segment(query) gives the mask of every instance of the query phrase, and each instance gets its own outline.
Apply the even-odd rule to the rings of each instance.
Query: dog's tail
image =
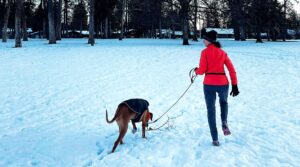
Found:
[[[115,115],[113,119],[112,120],[108,120],[108,113],[106,109],[106,119],[107,123],[112,123],[116,120],[117,116],[117,112]]]

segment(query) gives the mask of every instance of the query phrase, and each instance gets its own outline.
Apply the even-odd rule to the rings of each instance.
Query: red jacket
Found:
[[[217,47],[212,44],[211,44],[207,46],[207,48],[202,51],[199,66],[200,67],[196,69],[196,73],[197,75],[201,75],[206,74],[203,83],[207,85],[226,85],[230,84],[225,74],[224,67],[225,64],[227,68],[228,69],[231,80],[231,84],[233,85],[237,85],[237,78],[235,69],[231,61],[225,52],[221,49]],[[218,73],[216,74],[213,73]]]

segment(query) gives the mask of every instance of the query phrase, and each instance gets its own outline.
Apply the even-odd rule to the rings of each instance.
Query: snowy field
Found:
[[[107,124],[105,120],[105,112],[107,108],[111,120],[119,103],[130,98],[144,98],[150,102],[149,108],[154,114],[154,120],[168,109],[184,91],[190,83],[188,75],[189,70],[198,65],[200,52],[204,47],[202,42],[191,42],[191,46],[181,46],[181,40],[124,39],[124,41],[112,40],[96,40],[96,45],[92,47],[86,44],[87,40],[69,39],[58,42],[56,45],[48,45],[46,40],[32,40],[23,43],[23,48],[12,48],[14,41],[0,44],[0,167],[12,166],[25,167],[29,166],[54,167],[112,167],[131,166],[156,167],[237,166],[259,167],[266,166],[278,167],[299,166],[300,162],[300,41],[290,42],[268,42],[258,45],[254,41],[238,42],[227,40],[221,41],[225,50],[230,56],[236,68],[241,94],[235,98],[229,97],[229,113],[228,120],[232,135],[225,138],[221,132],[220,112],[217,104],[217,113],[220,147],[211,147],[211,139],[207,121],[202,82],[203,76],[198,77],[186,95],[167,115],[171,118],[168,124],[159,131],[146,132],[147,139],[141,139],[141,125],[137,123],[138,133],[131,134],[131,126],[124,139],[125,144],[118,146],[115,153],[109,154],[118,135],[117,123]],[[158,126],[166,121],[168,117],[164,117],[154,126]]]

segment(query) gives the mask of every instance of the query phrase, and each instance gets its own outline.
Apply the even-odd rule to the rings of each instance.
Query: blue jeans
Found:
[[[216,93],[218,93],[220,106],[221,110],[221,117],[222,123],[227,121],[228,109],[228,105],[227,101],[228,93],[229,86],[227,85],[216,86],[212,85],[204,85],[204,92],[207,109],[207,113],[208,121],[210,129],[212,140],[218,140],[218,134],[216,124],[216,114],[215,105],[216,97]]]

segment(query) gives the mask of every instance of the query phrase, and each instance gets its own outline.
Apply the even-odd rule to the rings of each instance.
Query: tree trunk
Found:
[[[103,22],[101,22],[100,25],[100,38],[103,38]]]
[[[240,36],[240,29],[237,22],[239,21],[233,21],[237,23],[234,24],[234,38],[237,42],[238,41],[241,39]]]
[[[194,0],[194,4],[195,8],[194,13],[194,20],[193,24],[194,30],[193,41],[198,41],[197,34],[197,21],[198,7],[197,8],[198,4],[197,0]]]
[[[123,19],[125,12],[125,0],[122,0],[122,10],[121,8],[122,11],[120,23],[120,31],[119,40],[122,40],[123,38],[124,24],[124,17]]]
[[[153,29],[153,23],[151,26],[151,33],[150,34],[151,38],[154,38],[154,32],[153,34],[154,29],[153,31],[154,27]]]
[[[128,0],[124,0],[125,4],[125,8],[124,8],[126,12],[125,13],[125,17],[124,28],[124,32],[127,33],[128,33],[129,30],[128,29],[129,16],[128,12],[129,14],[128,9],[129,8],[128,5],[129,5]]]
[[[162,36],[162,24],[161,20],[162,22],[161,17],[160,15],[159,20],[159,39],[160,39],[164,38]]]
[[[286,41],[287,31],[286,19],[287,21],[286,17],[287,13],[287,0],[284,0],[284,4],[283,5],[284,11],[283,15],[284,15],[283,21],[282,25],[283,23],[282,29],[282,33],[281,31],[282,35],[282,40],[285,41]]]
[[[44,18],[43,16],[43,38],[47,38],[47,23],[46,18],[47,20],[46,16],[46,14]],[[46,0],[42,0],[42,6],[44,12],[46,7],[45,1]]]
[[[106,17],[105,20],[105,37],[107,40],[108,36],[108,17]]]
[[[58,3],[57,9],[56,12],[56,17],[57,15],[56,22],[56,38],[57,40],[61,40],[62,24],[61,26],[62,14],[62,0],[59,0]]]
[[[25,0],[22,0],[22,29],[23,37],[23,41],[28,41],[27,24],[26,20],[27,18],[25,13],[24,4]]]
[[[44,39],[47,38],[47,23],[45,18],[43,21],[43,37]]]
[[[261,36],[261,24],[259,23],[256,28],[256,43],[263,43]]]
[[[270,34],[271,34],[270,29],[270,27],[267,31],[267,40],[270,41],[271,41]]]
[[[53,4],[52,0],[48,0],[48,17],[49,33],[49,44],[56,44],[56,35],[55,30],[54,19]]]
[[[243,23],[240,25],[240,40],[242,41],[246,41],[246,36],[245,27]]]
[[[80,36],[82,39],[82,35],[83,25],[83,19],[81,17],[80,22]]]
[[[99,29],[100,25],[99,21],[95,21],[97,22],[94,24],[95,29],[94,27],[94,33],[95,31],[94,35],[95,33],[95,38],[99,38],[99,36],[100,32],[99,34],[100,28]]]
[[[275,22],[277,22],[277,18],[275,17],[273,18],[272,19],[270,23],[269,31],[271,35],[271,40],[273,41],[277,41],[277,37],[276,28],[275,28],[277,23]],[[273,5],[272,6],[272,11],[276,11],[276,6],[278,1],[276,0],[275,0]],[[274,13],[275,15],[275,12]]]
[[[2,33],[2,42],[7,42],[7,31],[9,16],[11,4],[11,0],[8,0],[6,9],[4,17],[4,23]]]
[[[229,6],[231,14],[232,21],[234,32],[234,37],[236,41],[240,40],[241,39],[240,34],[240,26],[239,22],[240,18],[239,19],[240,11],[239,12],[240,5],[239,7],[240,3],[236,1],[238,0],[229,0]]]
[[[171,29],[172,31],[171,38],[174,39],[176,38],[175,33],[175,25],[174,27],[175,23],[174,18],[175,17],[171,16]],[[173,13],[174,9],[174,4],[173,0],[171,0],[170,5],[170,9]]]
[[[158,1],[159,5],[158,3],[159,6],[158,7],[159,21],[159,39],[160,39],[164,38],[162,36],[162,1],[160,0]]]
[[[184,24],[182,25],[183,31],[183,45],[189,45],[188,38],[188,30],[189,26],[188,17],[190,4],[188,4],[192,1],[190,0],[186,0],[184,1],[180,1],[181,5],[181,10],[180,10],[182,22]]]
[[[184,21],[183,28],[183,45],[189,45],[188,38],[188,22],[187,17],[185,17],[183,23]]]
[[[277,34],[275,28],[271,28],[272,40],[273,41],[277,41]]]
[[[173,23],[172,25],[172,33],[171,38],[174,39],[176,38],[175,29],[175,27]]]
[[[95,43],[94,34],[94,0],[89,0],[90,4],[90,10],[89,25],[89,37],[88,44],[91,44],[93,47]]]
[[[21,22],[22,6],[22,0],[16,0],[15,15],[15,45],[16,49],[18,47],[22,47],[21,38],[22,34],[21,33]]]
[[[111,20],[109,20],[109,38],[111,38],[112,29]]]
[[[68,3],[69,1],[68,0],[64,0],[64,30],[66,37],[70,37],[67,35],[69,35],[68,28]]]
[[[1,33],[0,31],[1,35],[0,33],[0,39],[2,39],[2,34],[4,23],[4,17],[8,2],[7,4],[6,1],[7,0],[0,0],[0,7],[1,11],[0,12],[2,15],[0,15],[0,25]]]

